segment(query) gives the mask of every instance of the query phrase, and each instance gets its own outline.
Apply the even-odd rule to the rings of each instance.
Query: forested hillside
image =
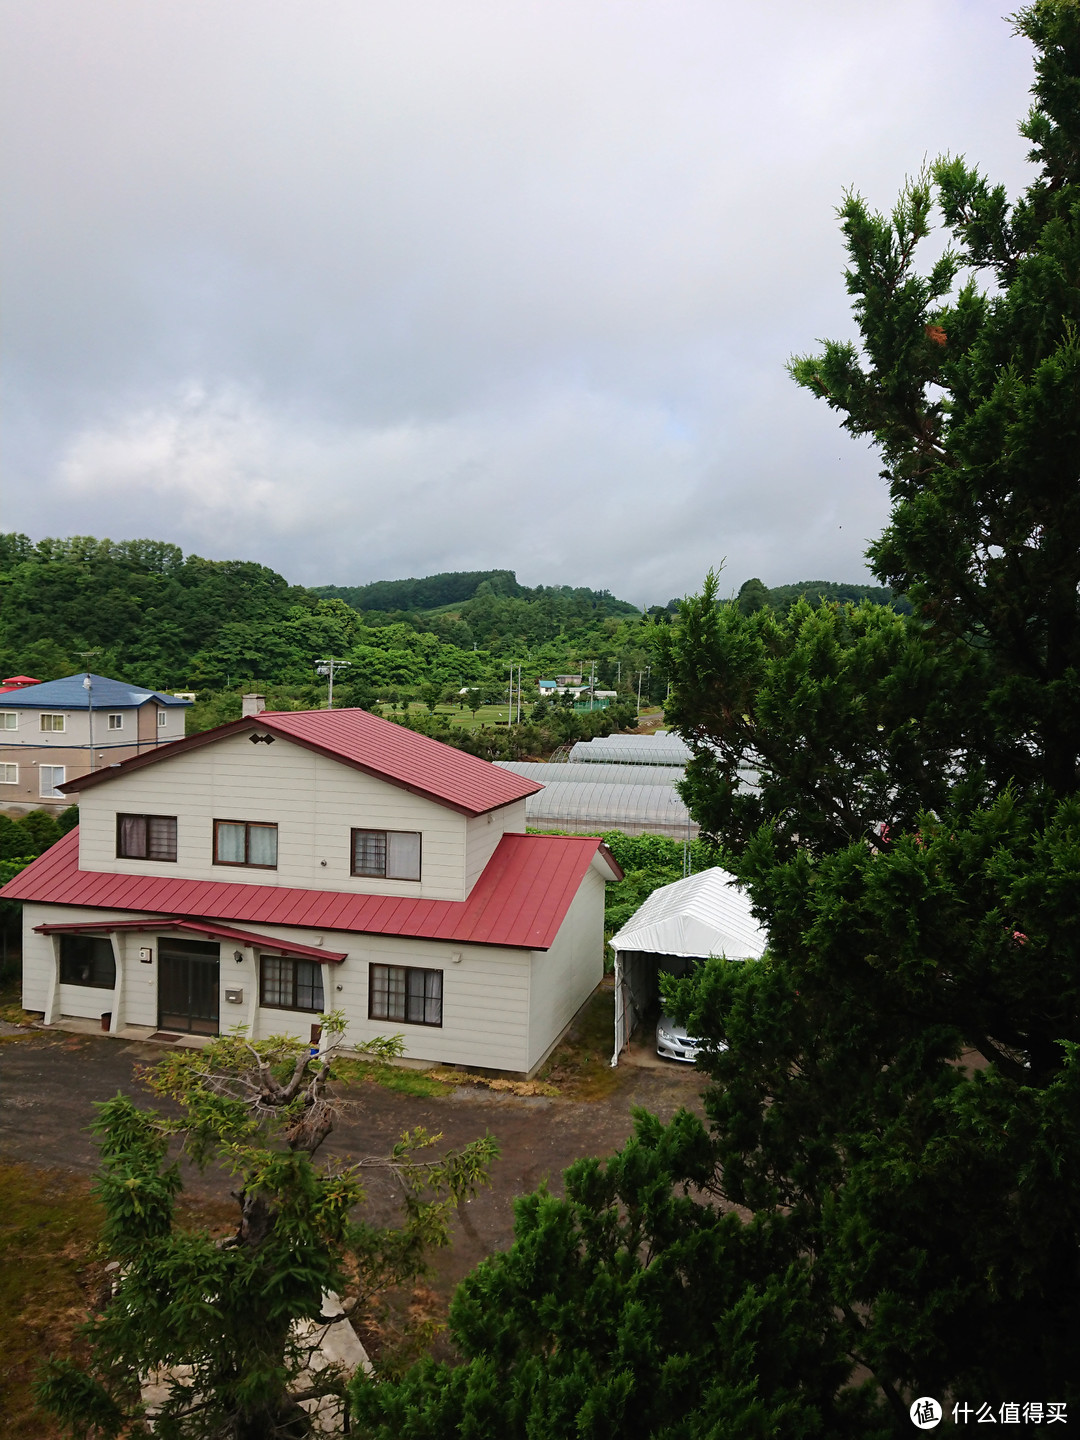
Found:
[[[756,577],[745,582],[738,593],[737,604],[745,615],[767,606],[782,614],[787,612],[794,603],[804,599],[813,606],[826,602],[857,603],[867,600],[876,605],[889,606],[900,613],[912,614],[911,604],[905,597],[897,595],[889,587],[815,580],[769,588]]]
[[[314,667],[329,656],[347,662],[336,679],[336,703],[402,706],[411,699],[432,709],[467,688],[481,703],[496,704],[507,695],[510,666],[520,664],[526,712],[536,700],[535,680],[567,671],[593,673],[600,688],[618,690],[628,699],[663,702],[668,679],[655,654],[651,621],[671,620],[679,602],[642,613],[604,589],[520,585],[512,570],[459,572],[353,587],[301,588],[254,561],[208,561],[157,539],[116,542],[84,536],[33,542],[21,534],[0,535],[0,675],[24,673],[46,680],[87,667],[157,689],[194,689],[201,697],[190,728],[232,718],[241,691],[258,686],[282,709],[324,703],[325,683]],[[769,590],[753,579],[739,592],[739,609],[785,608],[794,597],[891,600],[891,591],[819,581]]]
[[[258,686],[270,689],[274,704],[317,704],[326,691],[314,667],[329,655],[348,662],[335,689],[339,704],[438,698],[469,687],[495,702],[506,693],[510,663],[522,663],[525,687],[546,673],[595,664],[598,683],[630,693],[640,672],[645,693],[663,693],[663,678],[653,671],[647,629],[637,609],[601,590],[519,586],[512,571],[486,571],[350,588],[291,586],[277,573],[252,561],[206,561],[165,542],[148,540],[117,542],[86,537],[32,541],[23,535],[0,536],[0,674],[26,673],[46,680],[87,667],[159,689],[192,689],[208,697]],[[415,601],[440,602],[423,609],[378,607]],[[368,608],[359,611],[345,596],[366,600]],[[444,600],[449,594],[468,595],[461,603]],[[213,712],[227,718],[224,701]]]
[[[487,584],[490,593],[505,595],[521,595],[522,587],[517,583],[515,573],[506,569],[470,572],[445,572],[426,577],[374,582],[360,586],[314,586],[314,593],[321,597],[341,599],[357,610],[394,611],[428,610],[469,600],[475,595],[482,584]]]

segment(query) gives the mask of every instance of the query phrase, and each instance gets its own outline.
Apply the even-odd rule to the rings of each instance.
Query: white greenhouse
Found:
[[[657,765],[683,768],[693,756],[691,750],[679,736],[669,732],[659,732],[653,735],[625,733],[576,742],[570,750],[569,760],[570,764],[595,763],[626,765]]]
[[[578,771],[593,767],[500,762],[500,766],[521,775],[526,768],[531,772],[522,778],[541,779],[532,770],[559,771],[560,779],[542,781],[544,789],[526,798],[526,825],[532,829],[584,834],[594,834],[607,830],[618,830],[630,835],[649,833],[683,840],[697,838],[699,828],[671,783],[595,782],[594,777],[579,780]],[[625,776],[627,772],[621,767],[611,767]]]

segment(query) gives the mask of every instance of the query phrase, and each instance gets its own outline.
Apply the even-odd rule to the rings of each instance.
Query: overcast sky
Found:
[[[6,271],[3,528],[43,535],[154,536],[210,557],[258,559],[298,582],[350,584],[457,569],[510,566],[523,582],[600,585],[641,604],[696,590],[706,569],[726,560],[726,583],[868,578],[862,552],[888,515],[874,454],[842,434],[834,414],[786,378],[787,356],[851,332],[835,208],[850,184],[883,208],[926,156],[961,152],[1015,191],[1029,173],[1016,125],[1029,103],[1031,48],[982,0],[366,0],[3,0]]]

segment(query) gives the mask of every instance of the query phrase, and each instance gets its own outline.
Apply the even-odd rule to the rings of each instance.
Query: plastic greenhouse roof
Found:
[[[547,783],[542,791],[526,798],[526,824],[532,828],[587,833],[609,830],[619,830],[629,834],[652,833],[682,839],[696,837],[699,831],[674,787],[654,784],[598,783],[566,779]],[[565,773],[578,767],[556,766]]]
[[[655,890],[634,915],[609,942],[615,951],[632,951],[697,958],[723,954],[730,959],[760,958],[767,945],[767,934],[752,914],[749,898],[737,886],[733,876],[719,868],[711,868]]]
[[[652,766],[644,765],[636,766],[630,774],[624,765],[595,763],[568,768],[568,764],[520,761],[495,761],[496,765],[521,777],[544,784],[568,782],[593,783],[672,786],[682,773],[670,766],[660,765]]]
[[[660,735],[618,734],[575,743],[570,752],[569,760],[571,764],[603,762],[624,765],[656,765],[683,767],[692,757],[692,753],[684,741],[674,734],[667,733]]]

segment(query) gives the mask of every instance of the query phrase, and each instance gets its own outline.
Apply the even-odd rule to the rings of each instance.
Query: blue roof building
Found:
[[[56,680],[17,686],[0,691],[0,808],[65,807],[71,802],[57,787],[65,782],[184,737],[190,700],[85,671]]]

